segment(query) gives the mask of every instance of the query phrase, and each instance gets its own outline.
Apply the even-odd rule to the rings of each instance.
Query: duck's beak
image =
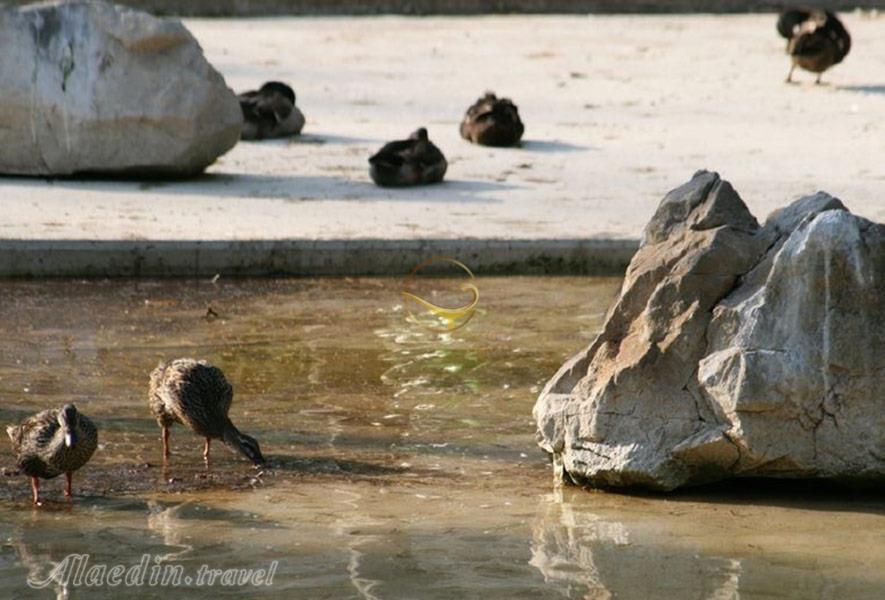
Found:
[[[65,432],[64,436],[65,446],[69,448],[73,447],[76,443],[76,436],[72,430],[70,430]]]

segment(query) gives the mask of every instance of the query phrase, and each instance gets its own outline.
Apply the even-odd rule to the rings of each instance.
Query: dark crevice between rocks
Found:
[[[741,272],[735,274],[717,275],[721,277],[733,277],[731,285],[717,298],[712,302],[705,317],[701,341],[699,345],[702,350],[699,354],[692,371],[687,378],[682,388],[693,400],[698,420],[698,425],[691,435],[695,435],[711,427],[702,414],[701,403],[717,421],[711,425],[722,426],[730,425],[727,418],[719,409],[718,404],[710,399],[698,380],[698,374],[701,360],[710,354],[709,327],[713,321],[716,308],[733,293],[743,285],[745,276],[758,266],[764,259],[773,244],[769,244],[764,250],[760,252],[749,266]],[[727,431],[723,431],[723,437],[737,449],[737,458],[727,469],[728,473],[733,473],[743,458],[743,453],[740,446],[729,435]],[[753,236],[760,236],[764,231],[753,218],[756,228],[749,228],[733,227],[728,224],[723,224],[718,227],[730,228],[735,231]],[[740,202],[746,206],[743,200],[730,184],[726,181],[732,192]],[[685,461],[677,457],[670,458],[682,466]],[[719,190],[719,184],[710,189],[710,194]]]

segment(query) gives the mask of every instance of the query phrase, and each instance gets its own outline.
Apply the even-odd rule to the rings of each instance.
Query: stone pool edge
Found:
[[[477,273],[488,275],[622,275],[639,245],[638,239],[541,239],[297,240],[130,240],[0,240],[0,279],[45,278],[206,277],[216,276],[398,276],[406,274],[421,261],[437,256],[457,258]]]

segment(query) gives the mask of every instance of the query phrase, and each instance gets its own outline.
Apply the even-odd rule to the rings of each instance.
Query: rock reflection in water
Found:
[[[542,501],[533,528],[530,564],[539,570],[549,584],[564,586],[567,598],[602,599],[696,598],[707,600],[730,600],[760,598],[880,599],[885,596],[885,582],[880,567],[884,562],[876,505],[862,501],[855,504],[858,514],[821,513],[823,518],[812,518],[810,511],[830,509],[825,497],[759,497],[749,504],[732,491],[725,495],[710,494],[672,499],[620,496],[564,487]],[[853,531],[850,542],[832,537],[832,530],[841,526]]]
[[[534,526],[531,563],[543,574],[546,581],[568,583],[568,597],[602,600],[613,598],[695,598],[709,600],[726,600],[739,598],[737,587],[740,573],[740,561],[714,556],[705,556],[678,548],[667,548],[652,532],[634,529],[612,517],[595,514],[589,507],[564,500],[559,490],[550,501],[542,502],[540,515]]]

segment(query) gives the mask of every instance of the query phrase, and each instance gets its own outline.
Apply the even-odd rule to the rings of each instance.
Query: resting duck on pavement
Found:
[[[524,132],[524,126],[519,116],[517,108],[509,98],[497,98],[493,92],[488,92],[479,99],[468,109],[460,126],[461,136],[472,143],[489,146],[513,146],[519,143]]]
[[[281,82],[273,81],[264,84],[259,90],[242,93],[238,97],[244,120],[244,124],[241,135],[242,140],[257,140],[295,135],[300,133],[305,123],[305,119],[302,113],[295,104],[296,100],[295,94],[291,87]]]
[[[389,142],[370,158],[370,176],[377,185],[384,187],[400,187],[436,183],[442,181],[447,168],[447,162],[441,151],[429,140],[427,130],[422,127],[411,134],[408,139]]]

